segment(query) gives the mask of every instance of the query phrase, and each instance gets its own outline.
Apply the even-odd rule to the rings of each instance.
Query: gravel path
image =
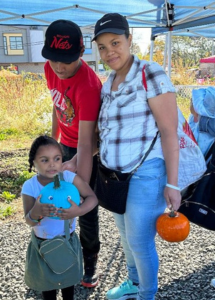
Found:
[[[215,300],[215,288],[210,286],[210,281],[215,275],[215,237],[214,232],[203,229],[191,224],[191,232],[188,238],[184,242],[178,243],[168,243],[162,240],[157,236],[157,245],[160,258],[159,283],[159,289],[155,300]],[[3,223],[0,224],[0,299],[7,300],[20,300],[27,299],[31,300],[35,299],[42,300],[40,293],[28,289],[23,280],[24,270],[25,254],[30,234],[30,228],[22,221],[17,222]],[[91,299],[98,300],[105,300],[105,294],[108,289],[123,281],[127,274],[126,270],[125,261],[121,246],[118,232],[114,224],[111,214],[101,208],[100,211],[100,229],[101,249],[99,258],[100,276],[100,284],[94,289],[88,289],[78,285],[75,288],[75,300],[82,300]],[[57,300],[62,300],[60,293]]]

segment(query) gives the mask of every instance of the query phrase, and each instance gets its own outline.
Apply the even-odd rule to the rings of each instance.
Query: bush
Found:
[[[0,139],[7,139],[8,135],[24,136],[23,135],[35,136],[46,133],[49,135],[51,128],[52,101],[46,85],[46,81],[43,75],[32,74],[24,73],[20,75],[7,75],[1,71],[0,76],[1,103],[0,110]]]

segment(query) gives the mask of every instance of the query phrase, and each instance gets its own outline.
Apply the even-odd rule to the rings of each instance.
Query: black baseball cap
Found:
[[[112,33],[120,35],[127,33],[129,33],[129,26],[126,18],[123,16],[117,13],[107,13],[109,14],[105,14],[102,18],[97,21],[95,26],[94,33],[94,37],[92,40],[92,41],[96,40],[97,36],[103,33]]]
[[[42,50],[42,56],[47,59],[64,63],[70,63],[77,60],[80,56],[80,54],[83,44],[83,38],[82,33],[78,25],[71,21],[67,20],[56,20],[50,24],[46,31],[45,38],[45,44]]]

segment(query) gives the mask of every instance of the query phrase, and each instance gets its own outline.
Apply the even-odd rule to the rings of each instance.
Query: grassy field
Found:
[[[25,180],[32,176],[28,171],[28,151],[33,140],[40,134],[50,134],[51,124],[52,101],[46,85],[45,77],[27,73],[19,75],[15,75],[3,70],[0,73],[0,97],[1,101],[0,112],[0,147],[1,151],[0,156],[0,220],[10,219],[19,212],[22,212],[22,205],[20,195],[21,187]],[[178,104],[186,118],[189,114],[189,99],[183,98],[177,98]]]

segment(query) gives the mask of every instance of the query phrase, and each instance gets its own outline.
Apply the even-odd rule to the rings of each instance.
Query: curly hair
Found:
[[[32,171],[33,163],[34,160],[37,152],[40,146],[44,146],[49,145],[57,146],[60,150],[63,157],[63,151],[60,145],[54,138],[44,135],[42,135],[35,139],[32,144],[29,153],[29,157],[28,161],[29,163],[29,167],[28,171],[30,172]]]

